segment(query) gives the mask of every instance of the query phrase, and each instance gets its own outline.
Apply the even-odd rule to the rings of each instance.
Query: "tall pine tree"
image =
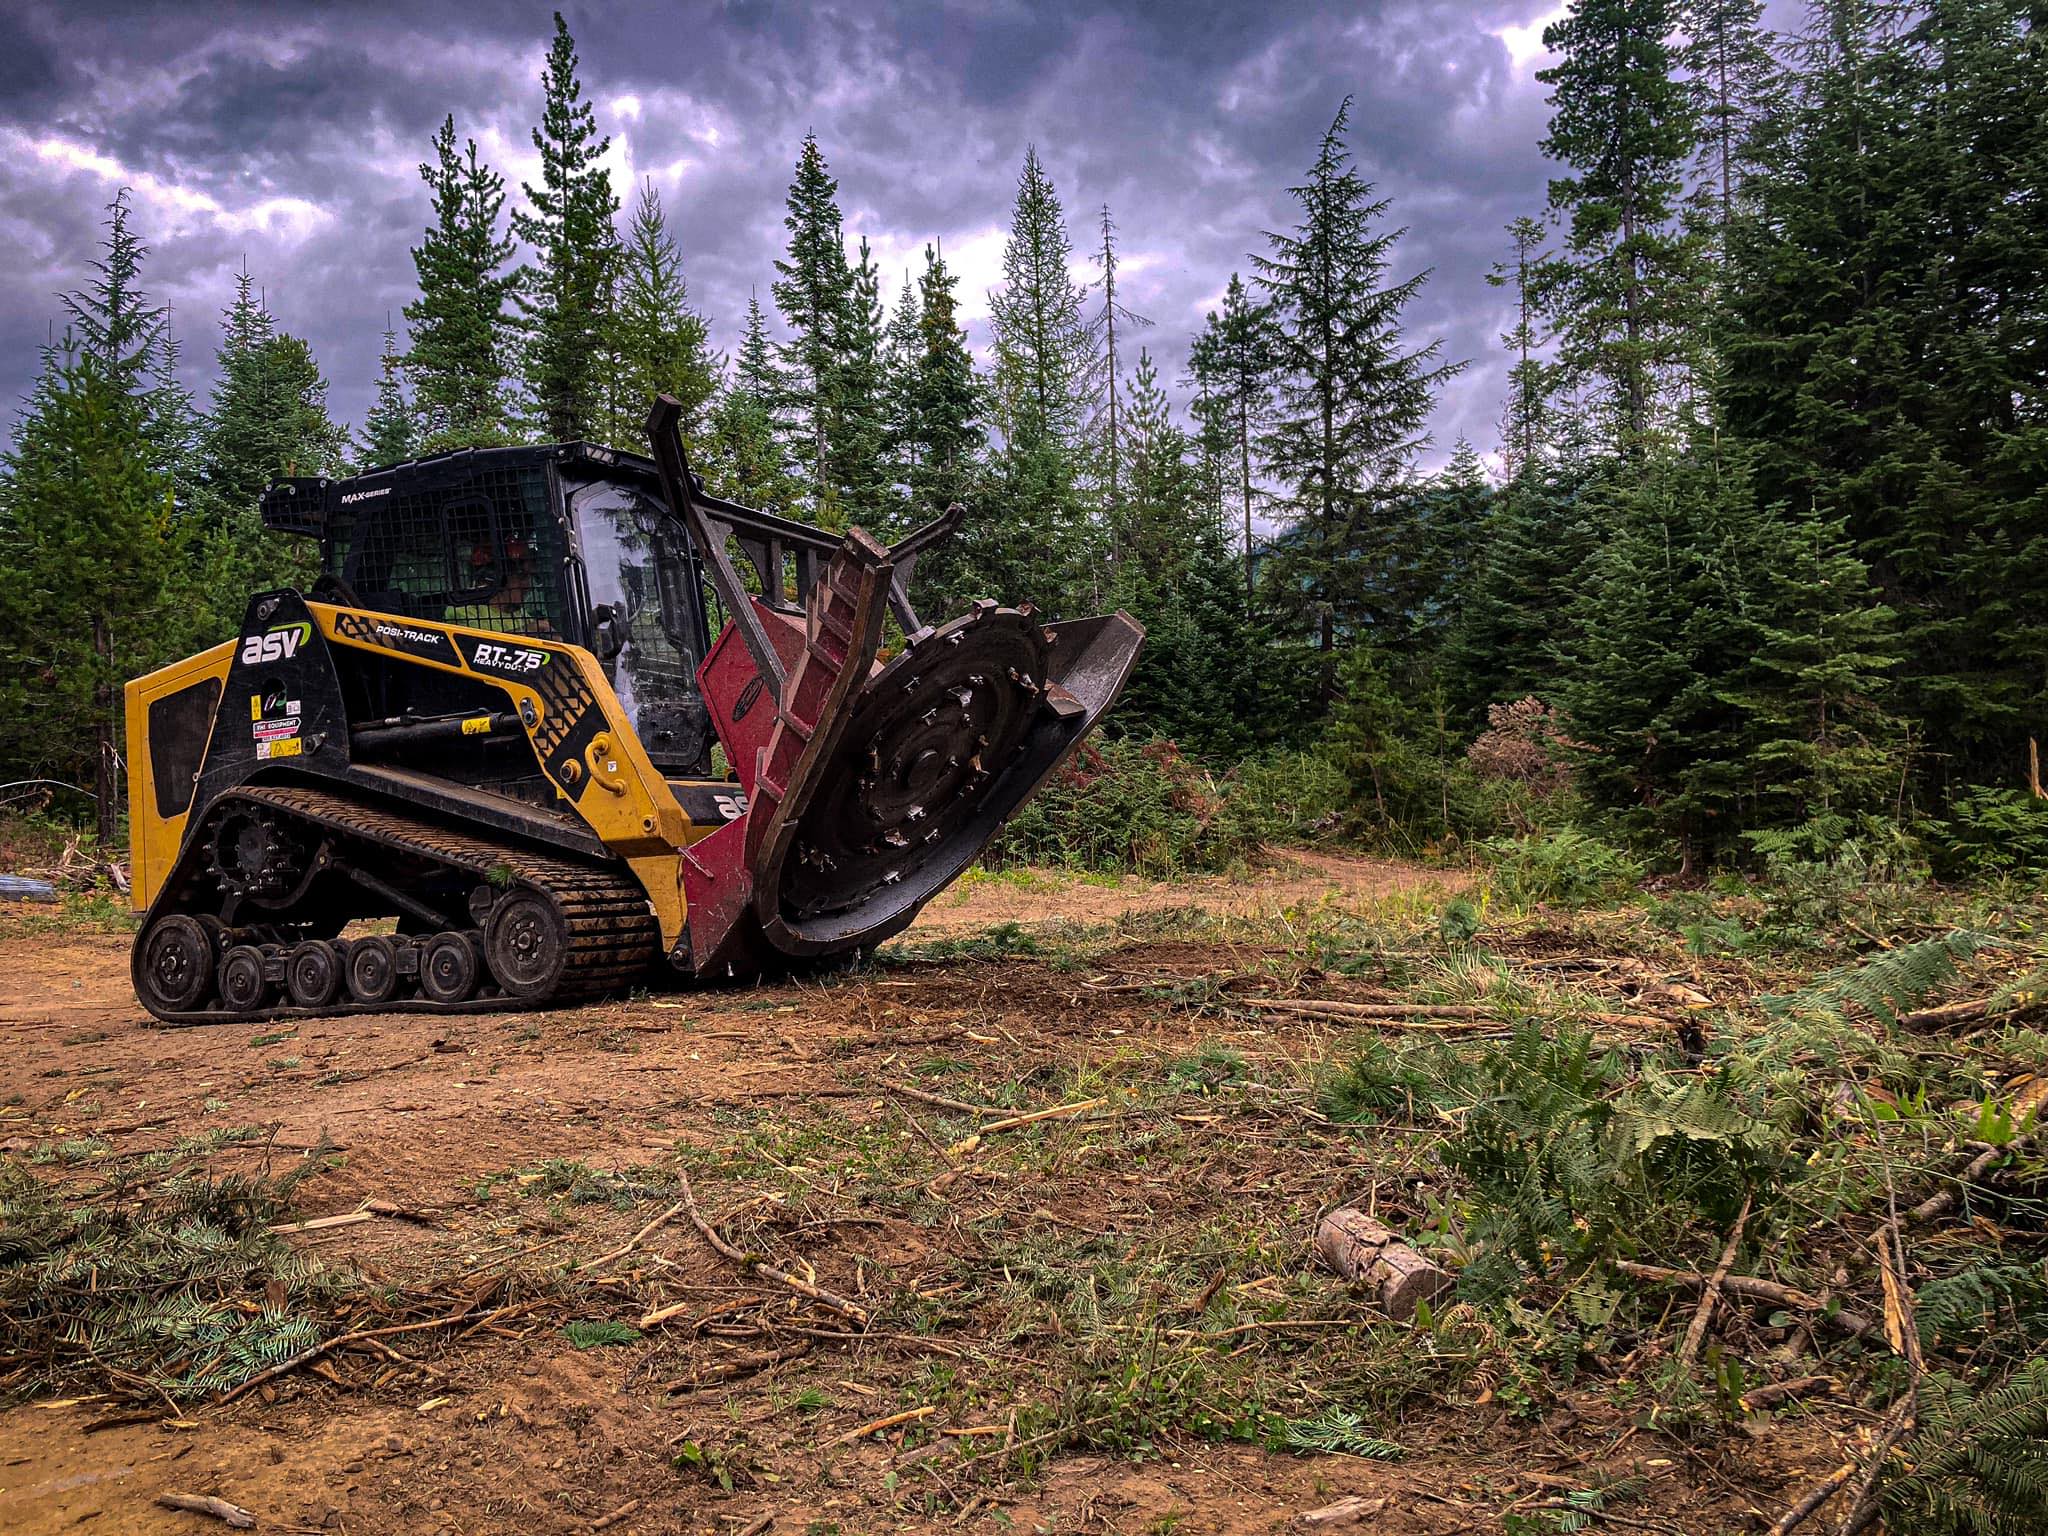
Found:
[[[1053,611],[1100,600],[1101,566],[1080,491],[1085,461],[1084,436],[1098,351],[1083,311],[1083,295],[1069,272],[1072,250],[1061,201],[1034,148],[1029,147],[1020,173],[1004,257],[1004,284],[991,297],[993,360],[990,401],[1001,443],[986,494],[964,537],[971,568],[987,592],[1031,600]]]
[[[583,98],[574,42],[560,12],[554,13],[554,35],[543,71],[543,112],[531,138],[541,160],[541,186],[521,185],[529,207],[513,211],[512,232],[534,250],[534,261],[523,270],[516,296],[525,326],[524,379],[532,416],[547,436],[559,440],[595,436],[603,426],[606,397],[603,369],[605,326],[621,259],[613,221],[620,205],[601,160],[611,141],[597,133],[592,105]]]
[[[1682,217],[1685,171],[1697,147],[1697,116],[1677,70],[1677,0],[1572,0],[1566,17],[1546,28],[1543,42],[1560,60],[1537,77],[1551,86],[1552,117],[1543,152],[1569,169],[1550,183],[1548,203],[1565,228],[1564,250],[1541,268],[1537,290],[1560,339],[1560,361],[1570,381],[1595,385],[1617,448],[1631,459],[1642,457],[1684,396],[1693,366],[1704,276],[1699,238]]]
[[[743,339],[724,384],[711,409],[703,446],[703,474],[708,484],[720,494],[744,504],[779,512],[790,510],[802,486],[791,470],[778,411],[787,391],[769,339],[759,299],[751,296]]]
[[[433,140],[434,159],[418,168],[431,193],[433,221],[412,253],[420,292],[403,310],[411,336],[405,363],[421,425],[424,452],[511,442],[508,397],[513,335],[506,307],[518,277],[506,267],[515,243],[500,233],[499,220],[504,201],[503,179],[480,160],[474,139],[459,153],[452,115],[444,121]]]
[[[1225,292],[1223,309],[1209,312],[1203,332],[1196,338],[1191,355],[1192,370],[1226,445],[1223,454],[1224,487],[1241,518],[1241,557],[1247,602],[1254,592],[1254,507],[1259,488],[1253,453],[1267,427],[1272,401],[1278,339],[1270,310],[1254,300],[1238,274],[1233,272]]]
[[[1401,312],[1428,274],[1389,281],[1393,248],[1403,232],[1383,224],[1389,206],[1353,168],[1345,137],[1350,106],[1347,98],[1323,138],[1307,180],[1291,189],[1302,219],[1290,232],[1267,234],[1271,254],[1255,260],[1279,321],[1276,374],[1279,404],[1263,443],[1268,472],[1279,488],[1275,499],[1291,525],[1276,558],[1272,589],[1276,602],[1312,623],[1321,652],[1334,653],[1338,636],[1386,630],[1395,617],[1390,580],[1400,533],[1390,513],[1420,443],[1436,386],[1460,366],[1440,362],[1441,340],[1409,349],[1400,329]]]
[[[778,347],[787,416],[796,438],[792,445],[805,468],[811,517],[822,523],[836,522],[835,437],[841,435],[841,365],[853,299],[853,280],[845,256],[843,225],[837,201],[838,188],[814,135],[805,136],[786,202],[787,253],[774,264],[779,275],[771,291],[791,338]]]
[[[604,318],[605,400],[604,440],[617,447],[646,452],[646,419],[654,396],[666,393],[682,405],[685,441],[697,442],[720,369],[709,350],[707,322],[690,308],[680,253],[669,229],[659,195],[650,179],[642,182],[622,249],[615,302]]]
[[[396,330],[386,329],[373,405],[366,414],[354,452],[357,470],[395,463],[412,457],[419,450],[419,420],[404,390],[403,358],[398,349]]]

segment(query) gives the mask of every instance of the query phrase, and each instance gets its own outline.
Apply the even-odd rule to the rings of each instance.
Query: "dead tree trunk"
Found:
[[[1420,1303],[1434,1299],[1455,1286],[1453,1277],[1403,1241],[1389,1228],[1354,1208],[1340,1207],[1325,1214],[1318,1226],[1316,1243],[1319,1254],[1337,1273],[1372,1286],[1382,1309],[1399,1322],[1412,1319]]]

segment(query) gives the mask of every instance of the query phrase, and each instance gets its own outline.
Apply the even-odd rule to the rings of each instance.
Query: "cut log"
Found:
[[[1319,1254],[1339,1274],[1372,1287],[1383,1310],[1398,1321],[1411,1320],[1421,1302],[1433,1300],[1456,1285],[1452,1276],[1405,1242],[1395,1232],[1355,1208],[1341,1207],[1324,1214],[1315,1237]]]

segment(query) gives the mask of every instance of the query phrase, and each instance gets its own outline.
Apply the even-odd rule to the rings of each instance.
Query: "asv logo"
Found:
[[[250,635],[244,639],[240,655],[243,665],[254,665],[292,658],[300,646],[310,638],[311,625],[303,621],[274,627],[261,635]]]
[[[536,671],[548,662],[547,653],[536,649],[485,642],[475,646],[473,661],[479,667],[508,672],[525,672]]]

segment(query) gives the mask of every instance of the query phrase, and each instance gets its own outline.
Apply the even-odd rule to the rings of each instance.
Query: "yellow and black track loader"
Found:
[[[144,1007],[170,1025],[350,1011],[480,1009],[555,1003],[667,980],[748,976],[816,963],[885,941],[970,863],[1111,705],[1133,665],[1143,634],[1123,613],[1051,624],[987,601],[936,627],[920,622],[907,593],[917,555],[958,526],[959,509],[888,549],[857,529],[842,537],[708,496],[689,472],[671,400],[649,416],[653,459],[586,444],[461,451],[335,480],[282,481],[263,500],[265,526],[319,541],[322,574],[309,590],[256,594],[236,638],[126,686],[134,901],[145,914],[132,951],[133,984]],[[891,615],[898,648],[882,654]]]

